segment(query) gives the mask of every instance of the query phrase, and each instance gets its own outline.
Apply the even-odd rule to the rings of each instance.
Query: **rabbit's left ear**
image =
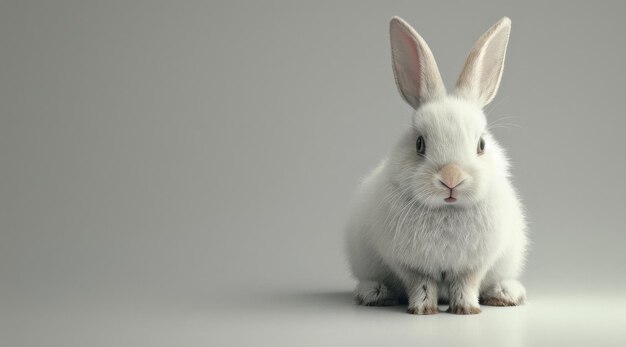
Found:
[[[394,77],[398,88],[403,98],[415,109],[425,102],[445,95],[446,93],[436,62],[430,49],[421,36],[408,24],[402,19],[398,17],[393,17],[390,23],[390,34]]]
[[[511,21],[508,17],[503,17],[480,37],[475,43],[468,56],[460,76],[456,84],[455,94],[479,103],[481,107],[486,105],[493,100],[497,92],[500,83],[511,26]]]

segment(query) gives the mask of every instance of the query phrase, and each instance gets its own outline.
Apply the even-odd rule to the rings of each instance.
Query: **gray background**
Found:
[[[533,2],[319,1],[312,2],[4,1],[0,2],[0,339],[11,345],[229,345],[254,343],[278,345],[372,343],[386,341],[388,333],[409,344],[438,337],[438,331],[454,325],[460,341],[483,343],[487,324],[512,322],[490,335],[502,344],[521,345],[549,341],[625,341],[621,331],[626,303],[624,214],[625,200],[623,135],[626,68],[624,6],[618,2]],[[494,131],[512,158],[514,179],[526,204],[531,225],[532,248],[524,280],[529,292],[529,305],[513,309],[488,309],[480,316],[459,320],[443,313],[419,324],[421,318],[400,314],[403,308],[367,309],[351,306],[349,292],[354,284],[347,271],[342,244],[343,228],[358,181],[390,150],[402,130],[409,124],[410,110],[398,96],[391,72],[387,22],[393,14],[403,16],[430,44],[448,87],[452,85],[475,38],[505,14],[513,19],[513,27],[500,94],[487,109],[490,122],[502,125]]]

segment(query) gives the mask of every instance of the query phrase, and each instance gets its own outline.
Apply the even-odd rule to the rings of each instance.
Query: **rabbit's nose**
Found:
[[[461,184],[465,180],[465,175],[462,169],[458,166],[454,164],[448,164],[443,167],[438,173],[440,177],[439,180],[443,185],[452,190]]]
[[[443,182],[445,181],[439,180],[440,183],[448,189],[452,190],[454,189],[463,183],[463,181],[460,182],[455,185],[451,186],[447,183]]]

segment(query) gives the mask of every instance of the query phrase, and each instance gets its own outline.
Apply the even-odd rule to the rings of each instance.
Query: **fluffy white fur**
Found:
[[[499,84],[510,27],[510,20],[504,18],[486,32],[476,43],[466,62],[454,93],[446,94],[432,53],[422,38],[404,21],[394,16],[391,22],[391,37],[395,78],[403,98],[416,109],[410,129],[404,132],[392,152],[362,183],[357,193],[356,205],[347,227],[347,250],[353,274],[360,281],[355,290],[356,302],[365,305],[391,305],[408,300],[408,312],[418,314],[432,314],[437,312],[438,299],[448,301],[451,312],[459,314],[479,313],[479,298],[483,304],[503,306],[521,304],[525,298],[525,289],[517,279],[523,266],[527,246],[526,227],[522,206],[510,181],[506,155],[489,131],[482,107],[494,98]],[[450,203],[444,201],[451,191],[440,182],[440,168],[452,163],[462,169],[464,180],[457,188],[457,201]],[[425,155],[416,153],[416,140],[420,135],[425,139]],[[481,136],[485,142],[484,153],[476,152]]]

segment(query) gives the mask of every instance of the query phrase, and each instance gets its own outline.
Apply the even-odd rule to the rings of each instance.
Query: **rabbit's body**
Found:
[[[450,311],[457,313],[478,313],[478,298],[490,305],[518,305],[525,299],[525,290],[517,280],[523,265],[527,242],[523,210],[509,178],[507,160],[503,151],[488,131],[481,105],[473,100],[461,89],[454,95],[444,95],[441,85],[420,86],[420,80],[414,81],[413,92],[406,85],[406,76],[401,76],[403,66],[393,66],[398,84],[404,98],[416,108],[411,129],[404,133],[389,157],[364,180],[357,193],[356,205],[347,229],[347,246],[352,272],[359,281],[355,294],[357,301],[365,305],[390,305],[407,298],[410,313],[427,314],[437,313],[437,299],[450,300]],[[423,76],[433,72],[429,61],[428,52],[414,55],[421,60],[420,70]],[[397,58],[394,50],[394,64],[406,64],[407,59]],[[392,20],[392,47],[394,43],[394,24]],[[419,48],[421,37],[415,36]]]

